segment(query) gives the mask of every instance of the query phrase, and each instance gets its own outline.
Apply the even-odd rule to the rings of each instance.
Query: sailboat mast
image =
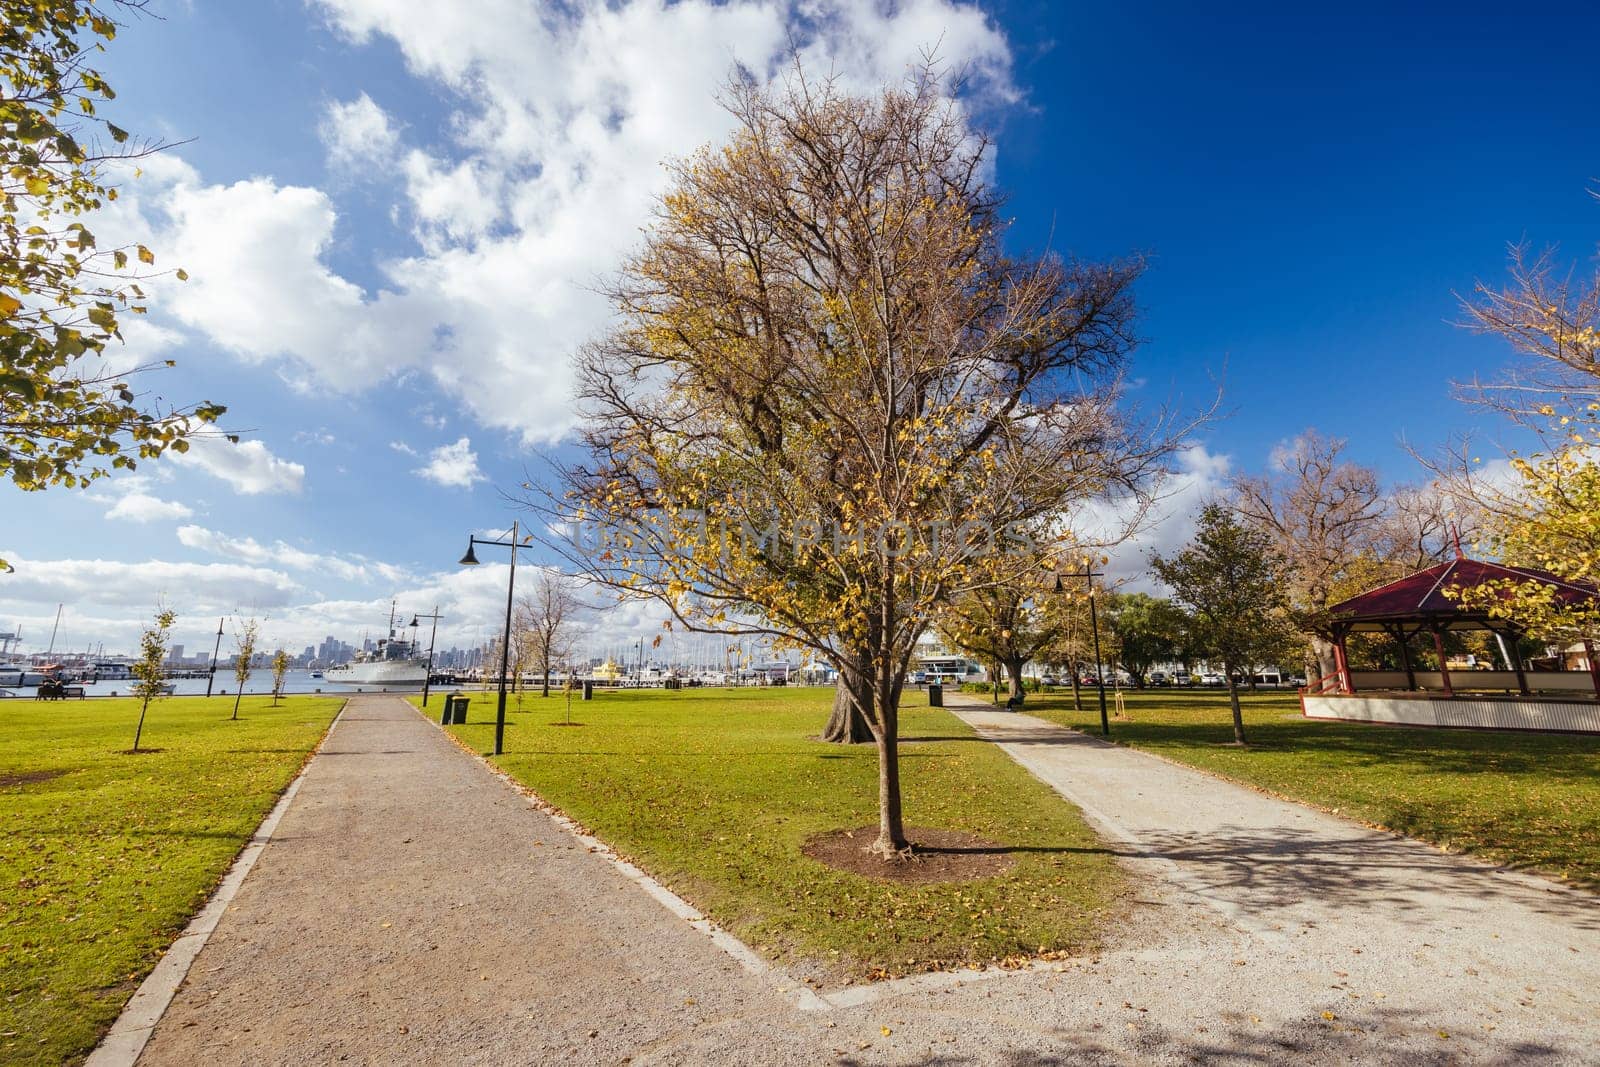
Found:
[[[64,604],[58,602],[58,610],[52,630],[50,642],[46,653],[47,657],[52,656]]]

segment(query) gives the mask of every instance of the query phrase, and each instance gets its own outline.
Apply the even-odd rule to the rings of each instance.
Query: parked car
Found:
[[[1147,683],[1152,686],[1163,686],[1167,685],[1169,680],[1165,672],[1157,671],[1153,671],[1147,677]]]
[[[1226,684],[1223,675],[1219,673],[1207,673],[1200,676],[1200,684],[1205,687],[1222,687]]]

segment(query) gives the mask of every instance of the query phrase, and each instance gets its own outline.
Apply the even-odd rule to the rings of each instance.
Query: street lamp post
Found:
[[[437,622],[441,616],[437,613],[437,603],[432,614],[422,613],[414,614],[411,626],[415,632],[419,619],[425,617],[431,619],[430,640],[422,699],[423,708],[427,707],[431,683],[431,676],[437,627]]]
[[[223,634],[225,617],[219,619],[219,628],[216,635],[216,642],[208,676],[208,683],[206,695],[209,699],[212,694],[215,672],[217,668],[220,649],[220,644]]]
[[[493,755],[502,755],[506,709],[506,686],[509,667],[509,652],[511,637],[516,555],[521,539],[519,521],[514,521],[510,540],[482,539],[469,535],[469,548],[458,564],[465,566],[475,566],[479,564],[474,551],[475,544],[483,544],[507,547],[511,550],[504,635],[502,649],[494,748]]]
[[[1093,572],[1090,558],[1084,557],[1084,571],[1063,573],[1058,571],[1055,580],[1055,593],[1060,594],[1065,592],[1062,577],[1085,577],[1090,609],[1096,672],[1096,679],[1103,736],[1109,736],[1109,722],[1099,639],[1093,578],[1103,576],[1103,572]]]

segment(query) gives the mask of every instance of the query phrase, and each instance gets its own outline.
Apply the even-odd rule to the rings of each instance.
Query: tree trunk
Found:
[[[879,759],[880,834],[870,851],[885,859],[894,859],[904,854],[910,848],[904,832],[898,760],[897,713],[897,694],[880,689],[877,695],[880,701],[879,714],[881,730],[876,739]]]
[[[141,711],[136,729],[136,734],[132,751],[136,753],[139,751],[139,746],[142,733],[142,727],[149,701],[148,695],[144,699],[141,705]]]
[[[1070,665],[1070,673],[1074,705],[1075,711],[1081,712],[1083,708],[1082,704],[1080,683],[1077,665],[1074,663]]]
[[[1233,672],[1230,668],[1225,668],[1231,706],[1234,737],[1237,744],[1246,745],[1246,740],[1237,684]]]
[[[1334,652],[1334,645],[1320,636],[1313,635],[1310,642],[1316,666],[1315,675],[1320,678],[1333,676],[1337,671],[1337,663]],[[1308,684],[1316,679],[1308,676]]]
[[[547,698],[550,694],[549,678],[550,668],[550,661],[546,656],[542,663],[542,689],[541,696]]]
[[[1007,660],[1004,664],[1008,679],[1008,703],[1012,703],[1016,707],[1021,707],[1025,700],[1025,694],[1022,677],[1023,660],[1019,659]]]
[[[835,697],[831,716],[821,736],[824,741],[833,743],[846,744],[864,743],[873,739],[873,735],[865,717],[853,700],[842,672],[836,682]]]
[[[240,702],[242,698],[243,683],[241,682],[238,686],[236,693],[236,699],[231,718],[236,721]]]

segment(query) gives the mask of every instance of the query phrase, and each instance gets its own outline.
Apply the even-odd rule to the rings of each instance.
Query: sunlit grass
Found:
[[[234,698],[169,698],[150,705],[139,755],[129,755],[139,708],[132,698],[42,703],[17,699],[0,701],[0,1063],[21,1064],[73,1063],[88,1053],[137,986],[199,907],[325,731],[344,700],[338,697],[288,697],[275,709],[269,697],[244,697],[238,721],[229,721]]]
[[[1225,693],[1172,690],[1124,695],[1131,722],[1113,721],[1112,739],[1291,798],[1457,850],[1474,852],[1497,862],[1538,869],[1577,882],[1600,887],[1600,737],[1516,732],[1409,728],[1323,722],[1301,718],[1297,696],[1285,691],[1243,696],[1249,748],[1234,748]],[[1070,693],[1028,698],[1027,712],[1098,733],[1099,720],[1093,692],[1084,693],[1084,711],[1074,711]]]
[[[876,754],[873,746],[832,746],[813,739],[827,718],[831,689],[695,689],[678,692],[609,692],[573,707],[580,726],[564,727],[565,698],[528,696],[523,713],[511,712],[502,767],[733,932],[772,957],[850,978],[901,973],[1090,945],[1122,879],[1112,857],[1071,806],[945,712],[920,706],[903,710],[903,778],[907,825],[968,831],[1009,848],[1015,864],[1004,875],[941,886],[890,883],[835,870],[803,855],[800,847],[817,832],[873,825],[877,820]],[[467,725],[452,729],[466,744],[483,753],[492,748],[493,697],[474,696]]]

